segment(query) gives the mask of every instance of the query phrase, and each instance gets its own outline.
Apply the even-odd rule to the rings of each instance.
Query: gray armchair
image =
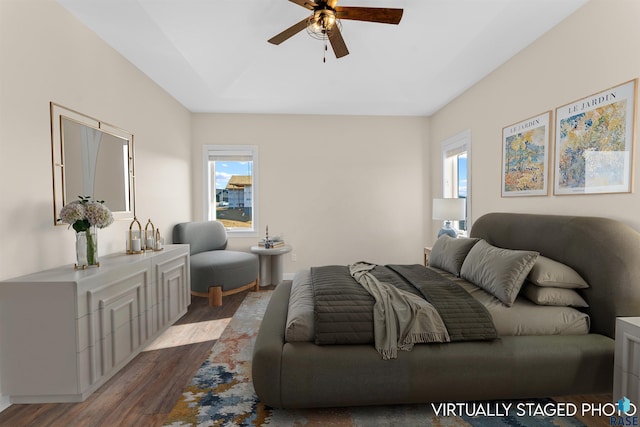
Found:
[[[173,243],[190,243],[190,258],[191,292],[194,296],[208,297],[210,306],[222,306],[222,297],[253,288],[255,292],[259,290],[259,260],[255,254],[237,251],[226,250],[227,242],[227,236],[226,231],[222,223],[215,221],[204,221],[200,222],[189,222],[177,224],[173,230]]]

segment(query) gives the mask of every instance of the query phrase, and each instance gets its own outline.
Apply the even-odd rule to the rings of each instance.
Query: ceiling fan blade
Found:
[[[398,24],[403,16],[403,9],[385,8],[357,7],[344,7],[336,6],[336,18],[341,19],[354,20],[393,24]]]
[[[308,0],[290,0],[290,1],[299,5],[305,8],[310,10],[314,10],[315,7],[317,7],[317,5],[314,1]]]
[[[307,27],[307,17],[277,35],[268,40],[268,42],[273,44],[278,45],[285,41],[294,35],[303,30]]]
[[[337,25],[334,25],[329,32],[329,40],[333,49],[336,58],[340,58],[349,54],[346,44],[339,29]]]

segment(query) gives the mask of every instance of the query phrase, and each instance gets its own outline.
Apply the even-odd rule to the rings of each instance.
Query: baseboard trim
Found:
[[[11,404],[10,397],[8,396],[4,396],[0,395],[0,412],[1,412],[8,408]]]

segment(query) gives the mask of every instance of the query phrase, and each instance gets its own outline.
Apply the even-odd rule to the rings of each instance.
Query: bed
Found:
[[[491,213],[477,219],[469,236],[493,248],[534,252],[543,258],[569,267],[588,283],[576,291],[587,307],[574,308],[582,317],[556,333],[535,334],[526,330],[509,332],[509,322],[499,321],[497,326],[498,336],[492,339],[416,344],[411,351],[399,351],[396,358],[385,360],[371,343],[318,345],[312,340],[286,340],[292,282],[286,282],[276,288],[266,311],[255,345],[252,366],[253,383],[259,399],[269,407],[298,408],[423,403],[434,402],[527,398],[612,392],[613,378],[615,322],[617,316],[640,316],[640,234],[625,224],[605,218],[501,213]],[[523,305],[534,311],[537,306],[524,298],[525,283],[510,306],[494,300],[492,304],[504,313]],[[459,280],[456,274],[448,273],[453,281]],[[304,274],[296,274],[296,280],[303,280]],[[493,317],[501,316],[491,311]]]

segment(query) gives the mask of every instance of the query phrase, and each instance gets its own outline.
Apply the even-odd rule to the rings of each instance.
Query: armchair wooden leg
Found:
[[[222,287],[218,286],[209,287],[207,293],[194,291],[191,292],[192,295],[203,297],[208,297],[209,301],[209,305],[212,307],[222,305],[222,297],[248,290],[259,291],[259,280],[257,279],[241,287],[223,292]]]
[[[222,304],[222,298],[223,296],[222,287],[218,286],[216,287],[211,287],[210,286],[208,295],[209,299],[209,305],[213,307],[214,306],[221,306]]]

